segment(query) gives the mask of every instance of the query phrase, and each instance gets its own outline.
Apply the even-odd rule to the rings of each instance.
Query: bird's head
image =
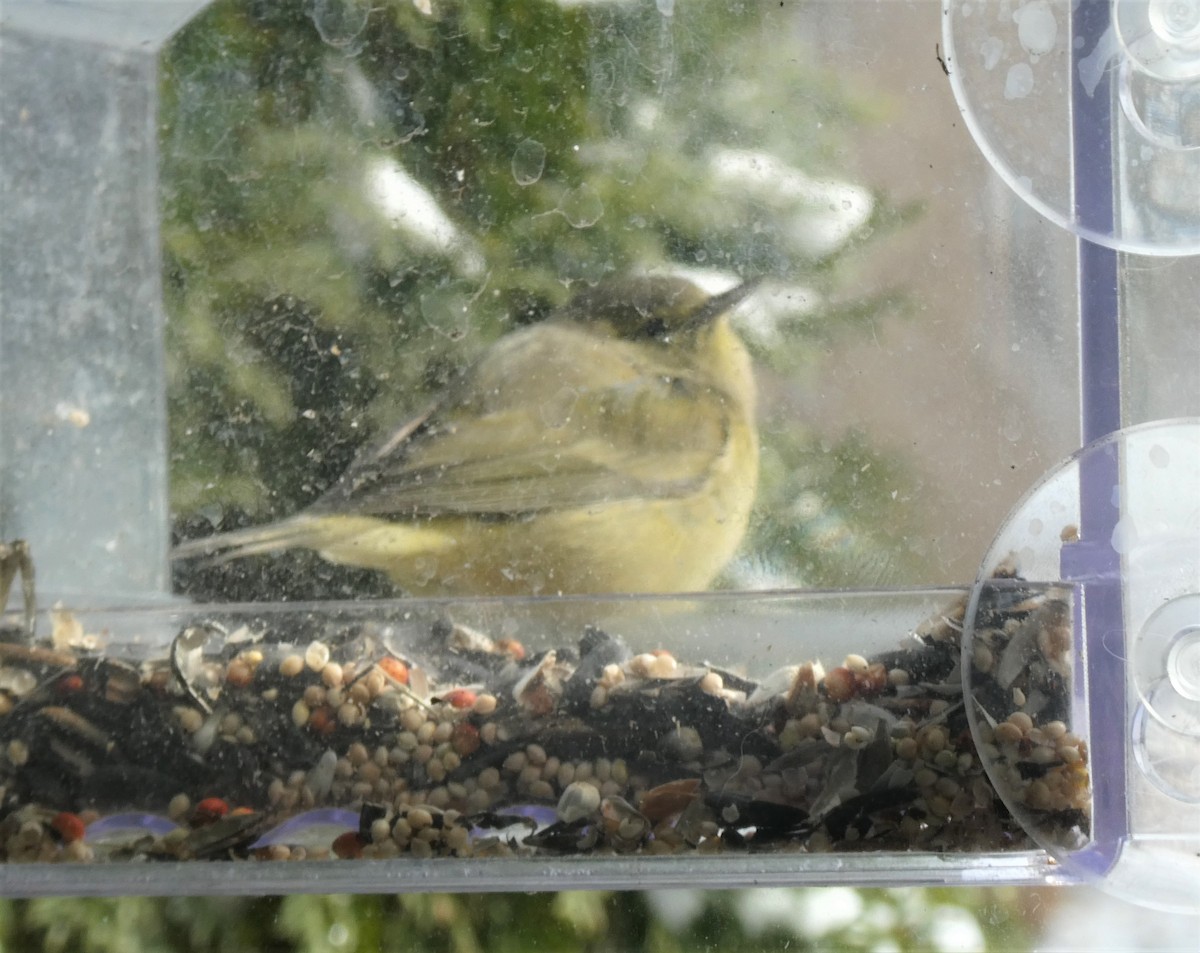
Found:
[[[747,281],[717,295],[711,295],[683,277],[664,275],[648,275],[607,279],[576,294],[560,313],[561,318],[584,323],[607,325],[613,335],[626,340],[656,342],[666,345],[677,345],[700,339],[716,320],[727,314],[756,287],[757,281]]]

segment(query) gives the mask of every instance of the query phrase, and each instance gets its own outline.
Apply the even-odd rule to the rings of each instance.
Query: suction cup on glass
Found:
[[[1012,189],[1041,214],[1083,238],[1114,249],[1153,255],[1200,254],[1200,0],[943,0],[945,59],[954,91],[965,120],[984,155]]]
[[[1200,913],[1200,600],[1200,419],[1154,423],[1124,430],[1089,445],[1045,478],[1014,510],[987,555],[964,622],[964,678],[971,722],[982,760],[999,795],[1024,828],[1076,879],[1091,881],[1121,898],[1159,909]]]

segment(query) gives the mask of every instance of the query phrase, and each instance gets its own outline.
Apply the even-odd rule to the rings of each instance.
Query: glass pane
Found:
[[[995,182],[962,123],[933,51],[941,10],[933,3],[789,5],[464,5],[428,9],[405,2],[382,8],[323,2],[306,11],[219,4],[177,38],[166,59],[162,135],[171,371],[172,494],[182,538],[314,512],[383,522],[309,521],[228,541],[270,553],[216,567],[182,562],[178,583],[197,598],[248,599],[402,593],[439,595],[953,584],[975,577],[980,555],[1014,500],[1077,442],[1073,243]],[[728,289],[756,281],[717,342],[684,330],[698,296]],[[588,337],[563,334],[562,322],[584,316]],[[659,285],[636,289],[643,274],[661,276]],[[323,550],[341,570],[303,551]]]
[[[132,890],[145,860],[164,861],[156,890],[377,889],[379,866],[189,863],[195,860],[377,859],[446,887],[744,883],[1049,882],[1058,870],[1038,845],[1086,849],[1091,833],[1087,708],[1075,658],[1080,590],[1057,579],[1059,544],[1078,535],[1078,507],[1035,514],[1054,569],[1005,562],[967,615],[967,588],[1017,500],[1081,444],[1077,239],[1030,209],[992,170],[965,125],[941,55],[941,3],[658,3],[314,0],[287,4],[220,0],[136,63],[134,125],[94,192],[132,183],[145,228],[112,246],[81,228],[77,244],[109,253],[94,297],[150,321],[70,323],[70,347],[40,346],[56,312],[21,254],[6,264],[0,392],[5,401],[3,535],[30,538],[0,550],[4,596],[38,572],[76,600],[42,617],[33,642],[15,616],[0,644],[0,848],[29,893],[65,889],[45,860],[134,861],[119,870],[78,867],[76,890]],[[1121,258],[1126,423],[1195,412],[1194,260]],[[49,411],[99,444],[114,473],[100,481],[76,445],[70,458],[36,452]],[[103,364],[122,440],[88,425],[107,393],[80,410],[61,396]],[[161,554],[172,537],[172,608],[103,613],[96,606],[166,595]],[[97,67],[81,58],[75,84],[129,65],[105,32]],[[64,187],[44,231],[61,240],[80,201]],[[128,585],[123,535],[148,546],[150,570]],[[1072,62],[1066,46],[1029,53],[1057,76]],[[151,212],[148,170],[157,154],[159,217]],[[994,46],[957,51],[991,71]],[[1029,104],[1068,102],[1043,82]],[[108,555],[120,583],[93,568]],[[976,641],[960,651],[965,616]]]

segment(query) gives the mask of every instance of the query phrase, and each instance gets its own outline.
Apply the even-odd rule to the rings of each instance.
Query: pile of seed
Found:
[[[229,631],[216,620],[184,628],[165,657],[135,662],[98,652],[0,641],[0,859],[15,861],[254,858],[259,860],[751,851],[994,851],[1033,846],[984,773],[985,760],[1011,784],[1013,796],[1046,827],[1074,841],[1087,836],[1087,746],[1069,730],[1062,592],[1020,584],[995,597],[971,660],[975,699],[963,700],[960,644],[965,600],[921,624],[893,651],[869,657],[850,653],[832,670],[807,660],[758,679],[656,650],[633,653],[619,637],[591,628],[576,642],[533,655],[519,644],[444,621],[403,642],[389,624],[317,622],[303,641],[268,624]]]
[[[998,581],[977,621],[971,664],[972,695],[976,719],[975,730],[980,756],[987,761],[1009,804],[1021,805],[1023,820],[1033,825],[1040,841],[1050,840],[1068,848],[1080,847],[1086,834],[1091,795],[1086,742],[1070,729],[1070,687],[1073,641],[1070,591],[1053,586],[1032,597],[1021,586],[1007,585]]]

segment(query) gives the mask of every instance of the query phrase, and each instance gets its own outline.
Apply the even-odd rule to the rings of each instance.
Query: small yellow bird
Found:
[[[611,279],[579,294],[551,318],[502,337],[432,407],[359,457],[328,493],[304,512],[281,521],[186,542],[172,553],[175,559],[217,554],[216,562],[295,547],[311,548],[332,562],[381,570],[413,595],[460,595],[668,592],[702,591],[731,559],[743,539],[756,491],[759,468],[755,384],[750,358],[728,317],[754,286],[750,281],[713,297],[678,276]]]

